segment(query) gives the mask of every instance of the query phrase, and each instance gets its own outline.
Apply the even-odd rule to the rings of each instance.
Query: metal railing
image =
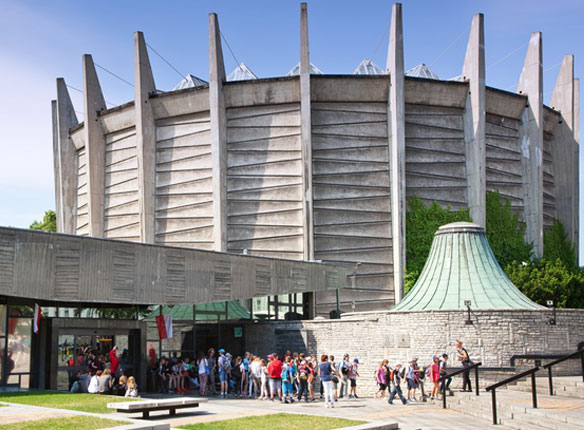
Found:
[[[508,378],[504,380],[497,383],[491,385],[486,388],[486,390],[491,392],[492,400],[492,408],[493,424],[497,425],[497,416],[496,389],[515,381],[523,378],[529,375],[531,376],[531,380],[532,404],[533,408],[538,408],[537,399],[537,389],[536,382],[535,373],[540,370],[540,367],[535,367],[531,369]]]
[[[443,408],[445,409],[447,408],[446,393],[446,380],[453,377],[465,372],[470,372],[473,368],[475,372],[475,388],[476,396],[479,396],[479,374],[478,372],[479,368],[483,363],[479,362],[447,374],[440,377],[439,381],[442,385],[442,398]]]
[[[563,362],[570,359],[575,359],[580,357],[581,361],[582,369],[582,377],[584,382],[584,349],[580,349],[575,352],[553,361],[542,367],[548,370],[548,376],[549,390],[550,396],[554,396],[553,385],[553,380],[552,369],[555,365]]]

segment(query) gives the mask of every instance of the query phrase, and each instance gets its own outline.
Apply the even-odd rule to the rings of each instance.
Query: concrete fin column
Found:
[[[395,304],[399,303],[403,297],[404,279],[404,272],[406,265],[406,250],[405,246],[406,234],[405,228],[406,200],[405,165],[405,108],[404,85],[404,57],[402,7],[401,3],[395,3],[392,8],[391,25],[386,67],[390,81],[388,99],[388,123],[390,174],[391,204],[392,237],[393,249],[394,289]]]
[[[154,243],[155,203],[155,179],[156,133],[154,114],[148,96],[156,90],[143,32],[134,32],[134,65],[135,119],[138,165],[140,216],[140,233],[142,242]]]
[[[105,185],[104,181],[105,171],[105,135],[99,117],[99,113],[106,109],[106,105],[91,55],[86,54],[82,56],[83,72],[84,98],[84,110],[85,114],[84,129],[86,148],[86,155],[88,198],[89,228],[89,235],[95,237],[104,237],[104,205]]]
[[[210,112],[210,130],[212,157],[213,192],[214,204],[214,250],[219,251],[227,251],[227,180],[226,176],[227,164],[226,141],[226,112],[223,85],[225,81],[225,71],[218,18],[215,13],[210,13],[209,18],[209,90]]]
[[[574,184],[573,182],[574,188],[573,195],[575,200],[574,203],[574,234],[575,240],[574,244],[576,252],[577,260],[579,262],[579,214],[580,210],[579,199],[580,182],[579,155],[579,145],[580,141],[579,137],[580,117],[580,79],[575,77],[574,82],[574,124],[573,128],[574,140]]]
[[[485,87],[485,61],[484,38],[484,19],[483,14],[474,14],[462,71],[463,80],[469,82],[469,91],[467,95],[464,117],[464,128],[466,156],[467,194],[467,200],[473,222],[485,227],[486,223],[486,148],[485,125],[486,120]]]
[[[52,100],[51,105],[53,141],[53,154],[54,176],[55,206],[57,228],[57,232],[63,232],[62,225],[61,195],[61,183],[60,178],[61,174],[60,169],[60,159],[58,137],[58,129],[57,106],[57,100]]]
[[[534,32],[531,36],[524,64],[517,88],[518,92],[527,95],[528,103],[523,112],[520,131],[523,190],[524,218],[526,222],[526,240],[534,244],[534,252],[537,257],[543,257],[543,136],[543,81],[542,58],[542,33]]]
[[[55,187],[57,195],[56,207],[57,223],[57,231],[69,234],[75,234],[76,224],[77,198],[77,183],[78,183],[76,150],[69,137],[69,130],[79,124],[64,78],[58,78],[56,82],[57,92],[57,98],[54,109],[54,143]]]
[[[301,121],[302,158],[303,198],[303,207],[304,219],[303,240],[304,260],[314,260],[313,209],[312,172],[312,152],[311,129],[311,98],[310,65],[308,29],[307,3],[301,3],[300,42],[300,99]]]
[[[555,84],[550,103],[551,107],[560,112],[562,120],[554,130],[552,152],[554,167],[554,181],[555,185],[557,218],[564,224],[569,238],[573,244],[577,244],[578,240],[577,233],[577,223],[578,209],[576,205],[578,200],[574,194],[575,188],[574,182],[578,181],[577,163],[574,159],[576,152],[577,145],[574,135],[574,55],[565,55]]]

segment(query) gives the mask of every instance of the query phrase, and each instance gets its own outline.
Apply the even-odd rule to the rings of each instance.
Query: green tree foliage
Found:
[[[505,268],[514,261],[527,262],[531,260],[533,246],[524,240],[526,225],[519,218],[518,214],[512,212],[509,200],[503,200],[498,192],[488,192],[486,198],[486,230],[487,238],[495,256],[501,266]]]
[[[556,219],[550,229],[544,234],[544,253],[543,258],[549,261],[561,260],[569,269],[573,270],[577,268],[576,252],[574,246],[571,244],[562,222]]]
[[[31,224],[29,228],[33,230],[40,230],[48,232],[57,232],[56,221],[56,214],[54,210],[49,210],[45,212],[42,222],[36,221],[36,220]]]
[[[569,268],[560,258],[554,261],[540,259],[532,262],[515,262],[507,266],[505,270],[511,281],[530,299],[542,305],[546,304],[547,300],[553,300],[557,308],[584,308],[584,275],[580,269]]]
[[[408,210],[406,216],[406,256],[407,266],[405,278],[406,284],[405,288],[406,292],[413,286],[422,270],[428,256],[436,230],[441,226],[450,223],[460,221],[471,221],[468,209],[453,210],[449,207],[445,209],[435,202],[428,206],[422,200],[417,197],[413,197],[408,200]]]

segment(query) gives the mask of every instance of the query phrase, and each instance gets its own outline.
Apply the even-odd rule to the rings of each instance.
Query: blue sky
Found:
[[[299,1],[107,1],[95,2],[61,1],[42,2],[2,0],[0,19],[0,77],[3,84],[3,102],[0,106],[0,225],[26,227],[54,204],[50,100],[55,97],[55,77],[64,77],[69,85],[81,89],[81,55],[91,53],[95,62],[129,81],[133,81],[133,31],[140,30],[145,33],[146,41],[183,73],[192,73],[204,79],[208,77],[208,12],[218,12],[221,29],[238,60],[245,62],[258,77],[282,76],[299,61]],[[542,31],[544,55],[544,98],[548,102],[564,53],[575,54],[575,75],[584,78],[584,38],[584,2],[577,0],[492,0],[488,1],[448,0],[404,0],[403,4],[405,61],[407,69],[424,61],[443,79],[460,74],[472,14],[479,12],[485,13],[487,84],[506,90],[515,90],[531,31]],[[383,68],[385,64],[392,1],[336,1],[314,0],[308,2],[311,61],[325,73],[351,73],[364,57],[370,57]],[[105,99],[114,104],[121,104],[133,98],[133,88],[98,68]],[[179,75],[152,52],[150,56],[157,88],[169,91],[180,79]],[[82,95],[71,89],[71,96],[82,121]],[[236,61],[224,45],[227,74],[236,66]]]

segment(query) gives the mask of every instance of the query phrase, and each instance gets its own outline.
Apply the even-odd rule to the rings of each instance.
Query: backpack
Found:
[[[388,376],[389,381],[394,381],[395,373],[397,369],[392,369],[389,373],[389,378]]]
[[[308,372],[306,367],[304,366],[303,366],[299,368],[299,379],[302,381],[307,381],[308,379]]]
[[[281,377],[282,381],[288,381],[289,383],[290,369],[287,365],[286,365],[285,364],[282,368]]]
[[[342,365],[342,370],[344,375],[349,375],[351,372],[351,364],[344,361],[343,360],[341,367]]]
[[[226,372],[229,371],[230,367],[230,363],[227,357],[222,356],[224,357],[221,357],[221,369]]]

